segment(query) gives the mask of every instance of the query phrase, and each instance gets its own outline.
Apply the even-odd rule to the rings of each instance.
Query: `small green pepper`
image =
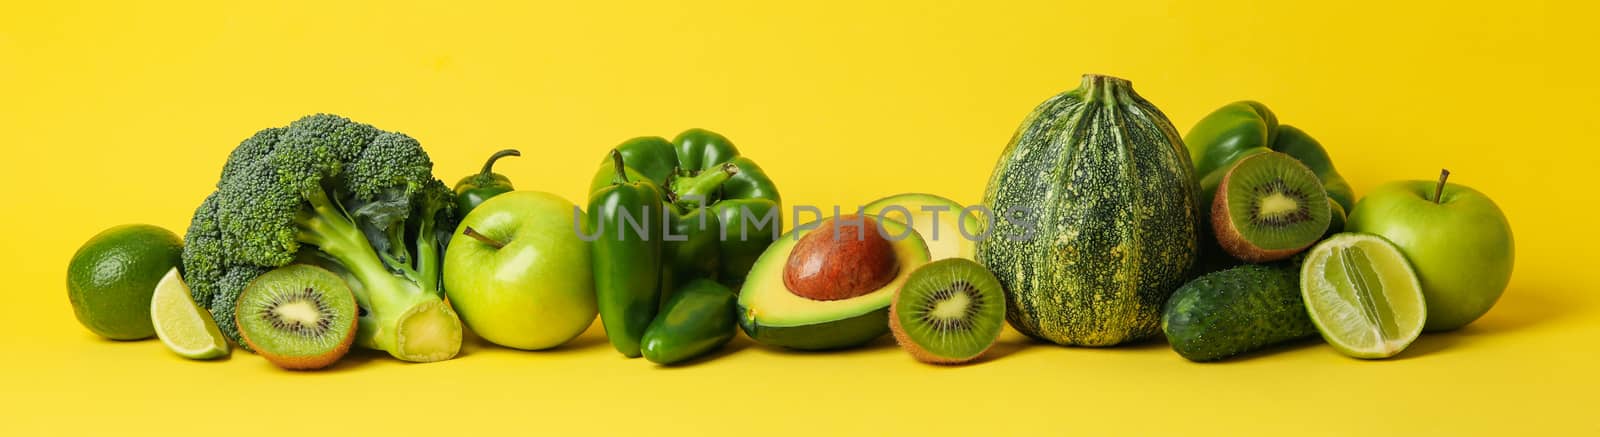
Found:
[[[642,353],[647,360],[660,364],[674,364],[709,353],[728,343],[735,334],[735,295],[728,287],[708,279],[695,279],[673,293],[664,310],[650,325],[643,338]]]
[[[513,149],[507,149],[495,153],[489,157],[481,169],[480,173],[465,177],[456,184],[454,190],[457,194],[458,214],[462,218],[474,208],[490,198],[514,190],[511,181],[505,176],[492,171],[494,165],[499,159],[510,156],[521,156],[520,151]]]
[[[597,302],[602,324],[611,343],[620,352],[630,358],[641,356],[640,341],[659,310],[661,299],[662,239],[660,233],[664,211],[660,189],[654,184],[632,175],[624,169],[622,154],[614,150],[611,155],[616,170],[614,181],[592,193],[588,205],[589,228],[598,235],[591,243],[591,256]]]

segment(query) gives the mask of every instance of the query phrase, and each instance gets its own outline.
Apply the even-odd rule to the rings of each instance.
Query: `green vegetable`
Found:
[[[1237,162],[1247,156],[1267,151],[1278,151],[1293,157],[1309,168],[1322,182],[1329,198],[1333,222],[1342,224],[1354,201],[1353,190],[1335,169],[1327,152],[1317,141],[1300,129],[1287,125],[1280,125],[1274,114],[1264,104],[1253,101],[1241,101],[1228,104],[1208,115],[1196,124],[1184,138],[1197,174],[1200,178],[1200,204],[1209,206],[1216,195],[1217,189],[1228,170]],[[1207,265],[1203,270],[1209,271],[1235,264],[1216,244],[1210,233],[1204,233],[1202,262]],[[1329,233],[1340,231],[1331,227]],[[1208,222],[1203,229],[1211,229]]]
[[[647,359],[658,364],[673,364],[700,356],[720,348],[732,339],[737,328],[734,322],[735,300],[734,292],[722,284],[706,279],[695,279],[671,295],[661,314],[650,325],[643,338],[642,354]]]
[[[664,211],[659,187],[620,169],[613,183],[594,192],[590,197],[588,211],[589,229],[596,231],[597,238],[591,242],[591,256],[598,310],[609,340],[618,351],[630,358],[641,356],[640,343],[661,305],[661,273],[662,241],[659,221]],[[619,169],[624,167],[622,154],[614,150],[611,154],[614,166]]]
[[[1245,265],[1205,275],[1181,287],[1166,303],[1162,323],[1162,328],[1172,348],[1183,357],[1195,361],[1214,361],[1284,342],[1316,335],[1318,331],[1308,315],[1299,286],[1299,258],[1270,265]]]
[[[999,159],[983,201],[996,215],[992,234],[978,244],[977,259],[994,273],[1006,291],[1009,322],[1025,335],[1067,345],[1108,346],[1160,335],[1161,305],[1185,278],[1196,258],[1200,210],[1195,202],[1196,183],[1189,157],[1171,124],[1157,108],[1135,93],[1127,80],[1086,74],[1080,87],[1044,101],[1024,121]]]
[[[286,127],[263,129],[234,149],[223,168],[217,188],[195,212],[186,238],[183,256],[186,278],[199,302],[214,314],[223,332],[242,345],[232,316],[239,293],[262,272],[300,260],[314,262],[348,278],[364,315],[358,323],[357,345],[383,350],[402,360],[427,362],[449,359],[459,351],[462,329],[455,313],[442,301],[440,254],[455,225],[455,194],[432,174],[432,162],[417,141],[403,134],[387,132],[334,115],[318,114],[299,119]]]
[[[766,248],[782,225],[779,194],[774,184],[754,161],[742,156],[724,136],[701,129],[689,129],[670,142],[660,137],[642,137],[628,140],[615,149],[623,158],[628,179],[648,181],[662,188],[663,200],[673,207],[668,221],[673,224],[674,236],[684,235],[685,241],[667,241],[664,248],[670,279],[662,283],[667,291],[694,278],[713,277],[726,284],[735,285],[743,281],[755,261]],[[618,172],[608,161],[597,172],[591,183],[591,194],[611,185]]]
[[[520,151],[513,149],[506,149],[495,153],[488,158],[479,173],[461,179],[454,188],[457,198],[458,217],[465,217],[470,211],[483,202],[495,196],[515,190],[512,184],[507,176],[493,172],[493,166],[499,159],[510,156],[521,156]]]

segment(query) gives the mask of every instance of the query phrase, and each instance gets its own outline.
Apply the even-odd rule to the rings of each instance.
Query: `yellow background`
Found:
[[[1044,434],[1423,433],[1593,433],[1600,368],[1600,299],[1595,296],[1597,117],[1596,19],[1593,7],[1541,2],[1337,2],[1336,6],[1297,6],[1298,2],[691,2],[487,4],[299,2],[270,7],[207,1],[158,6],[132,2],[9,1],[0,11],[0,221],[4,303],[0,307],[0,434],[224,433],[442,433],[493,430],[518,434],[677,432],[699,434]],[[991,361],[963,368],[920,366],[886,340],[861,350],[827,354],[784,353],[737,339],[724,357],[670,370],[617,356],[596,326],[566,348],[522,353],[473,341],[453,362],[409,366],[370,352],[354,354],[327,373],[287,373],[246,352],[222,362],[185,362],[156,342],[104,342],[76,324],[66,298],[63,269],[78,244],[105,227],[137,221],[182,231],[233,146],[253,132],[314,112],[333,112],[414,136],[430,149],[439,177],[451,182],[473,171],[487,152],[514,145],[528,154],[500,165],[519,187],[581,200],[593,167],[607,148],[626,138],[705,127],[727,134],[779,182],[787,204],[855,205],[886,195],[917,190],[977,202],[993,163],[1024,114],[1089,71],[1125,77],[1185,132],[1203,114],[1234,99],[1257,99],[1324,142],[1359,195],[1388,180],[1433,178],[1441,166],[1498,201],[1516,229],[1517,265],[1511,287],[1494,311],[1459,333],[1424,336],[1395,360],[1349,360],[1316,341],[1221,364],[1191,364],[1157,343],[1111,349],[1072,349],[1026,343],[1009,331]]]

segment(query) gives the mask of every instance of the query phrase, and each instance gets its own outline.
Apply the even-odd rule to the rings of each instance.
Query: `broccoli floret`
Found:
[[[190,225],[185,234],[182,258],[184,276],[189,284],[193,300],[203,308],[210,309],[212,299],[217,284],[227,270],[227,266],[221,263],[225,260],[223,245],[217,221],[217,193],[213,191],[196,210]]]
[[[455,225],[453,193],[431,173],[433,163],[417,141],[403,134],[384,131],[334,115],[318,114],[299,119],[286,127],[262,130],[242,143],[229,155],[216,190],[193,216],[184,256],[186,275],[197,302],[208,305],[222,330],[238,341],[237,329],[232,322],[233,302],[251,279],[270,269],[308,258],[303,252],[313,251],[315,260],[347,277],[365,315],[360,320],[357,343],[411,361],[434,361],[452,358],[459,350],[461,334],[459,318],[442,300],[440,254]]]
[[[250,346],[245,342],[237,327],[235,316],[236,304],[241,293],[256,277],[270,270],[270,268],[251,265],[236,265],[231,268],[213,284],[214,292],[209,303],[209,308],[219,329],[235,344],[246,350],[251,350]]]

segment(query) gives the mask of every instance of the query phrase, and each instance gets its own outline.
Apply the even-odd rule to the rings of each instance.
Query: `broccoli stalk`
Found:
[[[431,175],[432,163],[416,141],[403,134],[383,131],[333,115],[319,114],[300,119],[286,127],[266,129],[240,144],[229,156],[216,190],[196,211],[185,239],[184,273],[197,302],[211,311],[226,335],[238,342],[240,336],[232,319],[237,298],[248,282],[265,271],[295,262],[315,263],[344,276],[363,310],[358,324],[357,345],[386,351],[403,360],[425,362],[449,359],[459,351],[462,334],[460,319],[443,300],[440,253],[455,225],[454,192]]]
[[[316,247],[335,262],[347,276],[356,279],[350,283],[360,306],[368,310],[358,327],[357,343],[364,347],[387,351],[396,357],[407,361],[428,362],[449,359],[459,351],[462,333],[458,316],[440,298],[438,244],[434,241],[432,220],[425,221],[418,240],[417,269],[403,261],[379,255],[356,224],[322,190],[308,190],[304,197],[310,205],[296,215],[297,241]]]

